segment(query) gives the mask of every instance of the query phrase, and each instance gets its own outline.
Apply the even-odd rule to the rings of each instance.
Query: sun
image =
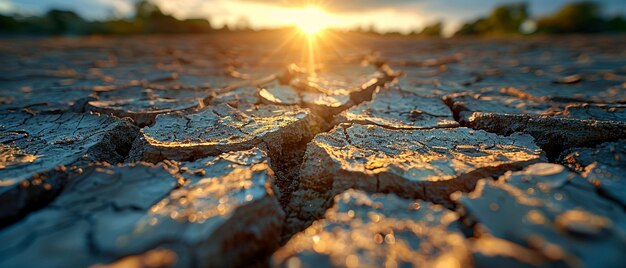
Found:
[[[306,6],[296,11],[294,15],[294,22],[295,24],[301,32],[309,36],[312,36],[320,34],[323,31],[329,26],[328,18],[328,14],[321,8],[317,6]]]

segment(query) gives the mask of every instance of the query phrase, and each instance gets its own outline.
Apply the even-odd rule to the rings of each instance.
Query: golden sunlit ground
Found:
[[[208,34],[97,35],[82,37],[0,38],[0,180],[0,267],[531,267],[625,267],[626,195],[626,72],[625,35],[456,38],[448,39],[342,31],[335,12],[321,4],[283,7],[289,10],[286,22],[291,28],[261,31],[212,31]]]

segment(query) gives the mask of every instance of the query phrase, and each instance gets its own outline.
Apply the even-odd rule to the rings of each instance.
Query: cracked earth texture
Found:
[[[0,40],[0,230],[0,267],[489,267],[626,267],[626,90],[626,39],[622,36],[570,36],[517,39],[424,39],[345,34],[342,41],[320,40],[314,57],[306,57],[306,40],[285,42],[285,32],[176,36],[10,39]]]

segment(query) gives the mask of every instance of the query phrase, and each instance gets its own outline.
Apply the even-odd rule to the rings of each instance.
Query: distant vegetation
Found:
[[[539,33],[550,34],[573,33],[623,32],[626,32],[626,20],[621,16],[617,16],[610,18],[606,18],[602,13],[602,7],[598,3],[586,1],[582,2],[570,3],[563,6],[555,13],[547,16],[534,19],[529,14],[527,4],[523,3],[502,5],[495,8],[488,17],[484,17],[465,24],[457,31],[455,35],[501,35],[526,33],[524,34]]]
[[[205,33],[219,30],[213,28],[209,21],[205,19],[192,19],[180,20],[170,15],[163,13],[158,6],[148,1],[140,1],[135,4],[135,12],[133,17],[129,19],[112,19],[104,21],[87,21],[73,11],[59,10],[51,10],[40,16],[0,15],[0,32],[6,34],[31,34],[56,35],[118,34],[165,33]]]
[[[465,24],[457,31],[456,35],[474,35],[495,34],[518,33],[522,24],[529,19],[529,15],[526,3],[519,3],[517,4],[510,4],[498,6],[492,10],[489,16],[484,18],[480,18],[475,21]]]
[[[569,4],[564,6],[554,14],[550,16],[539,18],[537,21],[537,31],[543,33],[587,33],[613,31],[618,32],[622,32],[626,31],[626,20],[621,16],[617,16],[610,18],[603,18],[601,6],[592,2],[579,2],[581,3]]]
[[[441,36],[443,32],[443,26],[444,26],[442,21],[439,21],[432,24],[426,26],[419,32],[415,34],[422,36],[434,37]]]
[[[12,15],[0,15],[0,34],[19,35],[74,35],[107,34],[117,35],[126,34],[177,33],[204,33],[235,30],[242,31],[249,30],[249,23],[245,18],[241,18],[235,26],[217,29],[212,26],[209,20],[203,18],[180,20],[168,14],[163,13],[158,6],[146,0],[141,0],[135,4],[135,11],[133,17],[120,19],[112,19],[101,21],[88,21],[72,11],[62,10],[51,10],[42,15],[36,16]],[[534,18],[529,13],[527,3],[506,4],[495,7],[488,15],[466,23],[456,32],[454,36],[475,35],[500,35],[539,34],[584,33],[611,32],[626,32],[626,19],[620,15],[608,18],[603,14],[601,5],[595,2],[585,1],[563,5],[556,13],[544,17]],[[445,22],[439,21],[410,34],[429,37],[442,35]],[[353,31],[364,33],[378,33],[372,25],[366,28],[358,28]]]

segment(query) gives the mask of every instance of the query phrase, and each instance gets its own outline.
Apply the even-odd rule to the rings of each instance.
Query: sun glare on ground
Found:
[[[309,36],[313,36],[320,33],[329,26],[328,18],[328,14],[321,8],[317,6],[308,6],[300,9],[295,12],[294,23],[300,31]]]

